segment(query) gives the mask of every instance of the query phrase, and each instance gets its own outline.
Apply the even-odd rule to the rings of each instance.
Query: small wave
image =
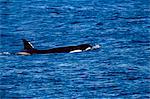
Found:
[[[8,52],[0,52],[0,55],[10,55],[12,53]]]

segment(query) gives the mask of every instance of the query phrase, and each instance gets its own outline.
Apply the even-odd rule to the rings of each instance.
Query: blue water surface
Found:
[[[0,99],[67,99],[107,99],[121,99],[150,99],[150,5],[150,0],[0,0],[0,67]],[[23,50],[22,37],[32,42],[35,48],[44,49],[65,46],[76,45],[85,43],[89,43],[93,45],[101,45],[101,49],[98,49],[80,53],[63,53],[23,56],[11,54]]]

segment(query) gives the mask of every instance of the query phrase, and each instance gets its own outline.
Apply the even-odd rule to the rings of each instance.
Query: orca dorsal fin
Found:
[[[29,50],[34,49],[33,45],[28,41],[26,39],[22,39],[24,46],[24,50]]]

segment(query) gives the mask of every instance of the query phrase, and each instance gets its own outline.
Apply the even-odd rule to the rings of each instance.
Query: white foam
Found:
[[[10,55],[10,53],[8,52],[1,52],[0,55]]]
[[[93,49],[97,49],[101,47],[100,45],[96,45],[91,48]]]

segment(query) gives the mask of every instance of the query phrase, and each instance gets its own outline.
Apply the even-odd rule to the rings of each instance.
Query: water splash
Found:
[[[10,55],[12,53],[8,52],[0,52],[0,55]]]
[[[98,45],[95,45],[91,48],[94,49],[98,49],[102,46]]]

